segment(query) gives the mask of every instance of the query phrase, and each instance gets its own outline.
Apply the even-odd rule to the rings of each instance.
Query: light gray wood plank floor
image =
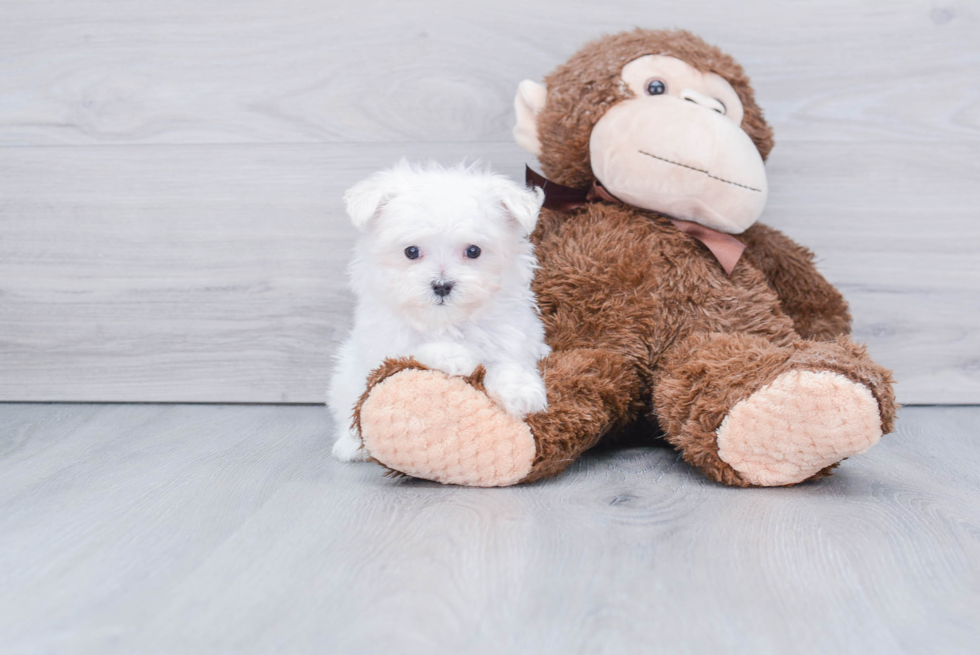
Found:
[[[20,405],[0,405],[0,650],[4,653],[630,653],[975,653],[980,636],[980,407],[919,407],[902,409],[897,431],[867,454],[845,462],[834,477],[794,488],[739,490],[708,483],[665,448],[634,448],[590,453],[561,477],[518,488],[481,490],[384,477],[374,464],[342,465],[329,459],[327,410],[312,406]]]

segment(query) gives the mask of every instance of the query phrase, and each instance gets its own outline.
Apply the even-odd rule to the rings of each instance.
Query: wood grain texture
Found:
[[[706,481],[665,448],[638,448],[590,453],[560,477],[523,487],[482,491],[386,477],[375,464],[342,465],[329,458],[327,411],[321,407],[0,405],[0,639],[4,653],[424,653],[813,653],[974,653],[980,633],[980,408],[905,408],[894,433],[865,455],[846,461],[834,477],[788,489],[732,490]]]
[[[333,350],[349,328],[351,300],[345,289],[344,267],[354,234],[343,214],[339,197],[347,186],[392,160],[389,144],[300,144],[215,146],[104,147],[0,148],[0,214],[5,238],[0,241],[0,326],[0,398],[15,400],[266,402],[322,402]],[[772,198],[763,219],[819,252],[823,273],[842,288],[854,307],[857,337],[869,343],[873,354],[896,371],[900,401],[908,403],[966,403],[980,400],[980,238],[975,211],[980,204],[980,148],[969,144],[805,143],[778,146],[770,163]],[[509,175],[519,175],[526,158],[514,144],[401,145],[397,153],[452,162],[467,155],[484,157]],[[896,183],[902,176],[917,180],[915,184]]]
[[[937,5],[930,0],[802,0],[791,4],[762,0],[745,3],[621,0],[598,5],[590,0],[531,2],[512,0],[480,4],[435,0],[394,3],[372,0],[340,4],[311,0],[169,1],[130,0],[126,2],[5,0],[0,42],[0,143],[7,145],[137,143],[510,141],[512,95],[521,78],[539,79],[592,37],[633,27],[686,27],[731,51],[749,70],[779,138],[850,140],[972,138],[980,137],[980,93],[978,89],[980,13],[972,2]]]
[[[749,70],[778,140],[769,166],[772,194],[764,219],[817,251],[823,271],[853,302],[857,334],[899,378],[899,399],[906,403],[980,403],[980,189],[980,39],[980,14],[973,5],[891,1],[704,4],[635,1],[476,5],[436,0],[391,4],[377,0],[339,5],[308,0],[213,2],[5,1],[0,27],[0,400],[256,402],[320,402],[333,352],[348,326],[352,301],[343,289],[343,270],[353,235],[341,213],[340,196],[345,187],[403,155],[451,162],[481,156],[509,175],[520,176],[527,157],[510,141],[512,92],[522,78],[538,79],[591,37],[635,25],[688,27],[731,51]]]

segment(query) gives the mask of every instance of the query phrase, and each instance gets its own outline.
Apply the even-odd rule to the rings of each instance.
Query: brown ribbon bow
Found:
[[[581,189],[564,186],[549,180],[526,166],[526,185],[540,188],[545,192],[544,208],[566,211],[577,208],[589,202],[602,201],[621,204],[626,204],[613,196],[596,180],[589,188]],[[677,229],[701,242],[710,250],[729,276],[745,250],[745,245],[732,235],[689,221],[667,217]]]

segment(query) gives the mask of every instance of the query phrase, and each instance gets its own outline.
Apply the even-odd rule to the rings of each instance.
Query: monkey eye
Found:
[[[421,253],[419,248],[415,246],[409,246],[403,251],[406,257],[411,260],[417,259]]]
[[[470,245],[465,251],[465,256],[471,259],[475,259],[479,257],[482,251],[479,247],[475,245]]]
[[[666,91],[666,85],[662,80],[656,79],[649,80],[646,85],[646,93],[651,96],[660,95],[664,94]]]
[[[727,108],[724,103],[720,100],[716,98],[714,99],[717,101],[721,108],[720,109],[716,108],[712,109],[722,115],[726,115],[727,111]]]

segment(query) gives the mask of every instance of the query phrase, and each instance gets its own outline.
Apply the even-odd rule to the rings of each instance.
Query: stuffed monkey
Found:
[[[713,480],[733,486],[783,486],[825,476],[844,459],[867,450],[892,429],[896,409],[890,375],[849,338],[850,315],[843,297],[816,271],[811,253],[774,229],[755,222],[765,205],[767,186],[764,162],[774,142],[742,67],[729,56],[689,32],[636,30],[592,41],[539,84],[526,80],[517,89],[515,140],[538,157],[544,177],[535,177],[548,197],[532,240],[540,265],[534,286],[552,353],[540,363],[548,394],[548,410],[519,419],[502,412],[483,392],[481,369],[468,378],[450,377],[408,359],[390,360],[373,373],[353,416],[368,454],[387,467],[415,477],[462,485],[505,486],[556,475],[602,439],[648,415],[656,417],[668,440],[691,465]]]

